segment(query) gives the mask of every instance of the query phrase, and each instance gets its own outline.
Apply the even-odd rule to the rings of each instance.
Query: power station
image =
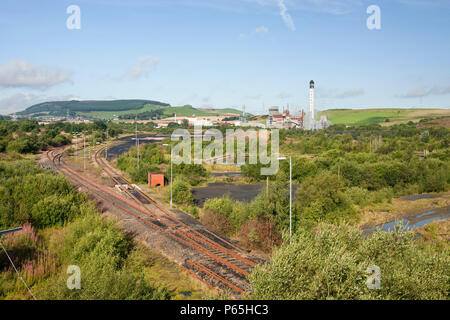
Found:
[[[315,88],[315,83],[312,79],[309,83],[309,112],[299,111],[291,113],[288,107],[287,111],[283,109],[283,113],[279,111],[279,107],[275,106],[270,108],[267,123],[267,128],[277,128],[281,129],[300,128],[306,130],[316,130],[325,129],[331,124],[327,119],[326,115],[321,115],[319,121],[316,121],[314,92]]]

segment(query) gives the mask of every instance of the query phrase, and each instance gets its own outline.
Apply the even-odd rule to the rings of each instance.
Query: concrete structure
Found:
[[[310,83],[309,101],[310,103],[309,113],[310,113],[313,120],[315,116],[314,111],[314,86],[315,84],[313,80],[311,80]]]
[[[301,128],[305,130],[318,130],[327,128],[331,124],[327,119],[326,115],[322,115],[319,121],[316,120],[315,106],[314,95],[315,83],[311,79],[309,89],[309,112],[306,113],[303,111],[291,114],[290,110],[283,110],[282,114],[279,110],[279,107],[274,106],[269,109],[269,113],[267,121],[267,128],[289,129],[294,128]]]
[[[281,114],[278,107],[274,106],[269,109],[269,115],[267,121],[267,127],[270,128],[286,129],[295,128],[302,128],[303,126],[304,114],[303,110],[299,113],[295,113],[291,114],[290,110],[284,110]]]
[[[248,115],[247,115],[245,110],[245,106],[244,104],[242,110],[242,114],[239,118],[239,121],[240,125],[247,123],[248,123]]]

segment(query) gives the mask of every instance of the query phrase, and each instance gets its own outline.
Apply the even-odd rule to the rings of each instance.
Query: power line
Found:
[[[30,293],[34,300],[38,300],[37,299],[34,295],[31,290],[26,283],[18,270],[14,264],[8,253],[3,245],[1,241],[0,240],[0,245],[8,258],[19,278],[23,283],[27,289],[29,293]]]

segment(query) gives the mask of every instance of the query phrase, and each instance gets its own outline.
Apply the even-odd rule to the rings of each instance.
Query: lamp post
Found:
[[[109,136],[108,127],[106,130],[107,137],[106,142],[105,157],[105,159],[108,160],[108,142]]]
[[[76,146],[75,153],[75,157],[77,158],[78,140],[77,141],[78,136],[78,132],[73,132],[72,135],[75,136],[75,142]]]
[[[135,135],[137,151],[137,168],[139,171],[139,141],[138,136],[137,119],[137,115],[136,113],[135,122]]]
[[[85,171],[86,169],[86,137],[84,131],[83,133],[84,144],[83,157],[83,167]]]
[[[172,194],[173,175],[172,158],[172,147],[170,144],[170,207],[172,210],[172,205],[173,201],[171,200],[173,199],[172,196],[173,192]],[[163,144],[163,146],[169,146],[169,144]]]
[[[289,226],[289,239],[291,243],[292,233],[292,158],[290,155],[289,159],[290,177],[290,182],[289,201],[289,217],[290,221]],[[278,160],[285,160],[288,158],[286,157],[279,157]]]

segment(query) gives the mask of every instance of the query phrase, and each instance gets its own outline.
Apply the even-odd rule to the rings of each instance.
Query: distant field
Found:
[[[142,108],[134,110],[114,111],[102,111],[82,112],[78,112],[76,113],[82,116],[91,117],[108,120],[112,119],[117,116],[128,114],[136,113],[140,113],[148,111],[150,111],[161,108],[160,106],[151,105],[147,104]]]
[[[158,109],[162,109],[165,116],[172,116],[176,112],[177,116],[181,117],[190,116],[217,116],[226,113],[240,113],[240,111],[233,109],[221,109],[217,110],[199,109],[194,108],[191,106],[169,107],[164,107],[152,105],[147,104],[143,108],[135,110],[115,111],[104,111],[82,112],[77,113],[83,116],[109,120],[121,115],[138,113],[137,114]]]
[[[385,125],[389,125],[401,123],[405,123],[410,121],[417,122],[425,118],[446,116],[450,116],[450,109],[371,109],[351,110],[345,109],[347,110],[327,110],[322,112],[322,114],[326,114],[332,124],[359,125],[378,124]]]
[[[181,107],[168,107],[164,108],[164,115],[170,116],[174,114],[175,112],[177,116],[183,117],[196,115],[194,116],[207,116],[216,115],[211,113],[203,110],[195,109],[193,107],[189,106],[183,106]]]
[[[220,115],[228,113],[241,114],[241,113],[242,112],[235,109],[230,108],[220,109],[208,109],[194,108],[191,106],[184,106],[180,107],[164,107],[164,114],[167,115],[172,115],[175,111],[177,115],[182,117],[185,116],[220,116]]]

